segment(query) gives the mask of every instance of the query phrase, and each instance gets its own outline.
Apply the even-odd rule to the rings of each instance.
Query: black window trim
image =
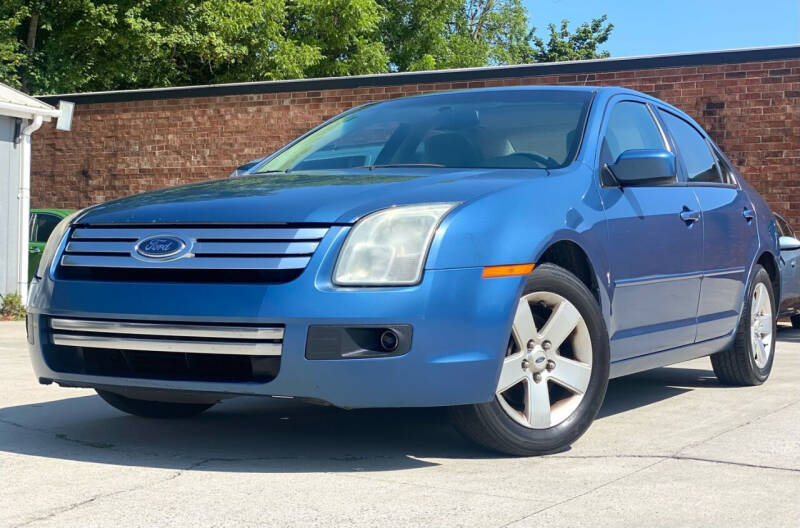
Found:
[[[779,231],[784,231],[780,226],[781,221],[787,227],[789,231],[780,236],[788,236],[796,238],[794,230],[785,218],[781,215],[777,213],[772,213],[776,218],[776,224]]]
[[[651,101],[645,98],[641,98],[631,94],[618,94],[609,98],[604,109],[598,134],[597,150],[594,164],[599,183],[602,188],[619,188],[619,184],[612,184],[606,181],[606,177],[604,177],[605,165],[601,166],[600,159],[602,149],[601,145],[604,140],[610,114],[614,107],[620,103],[631,102],[643,105],[650,114],[661,134],[665,149],[676,155],[676,162],[679,160],[674,147],[674,143],[668,130],[662,123]],[[688,184],[681,177],[682,170],[677,162],[675,181],[669,182],[651,183],[637,187],[684,187]]]
[[[665,129],[670,136],[676,156],[682,169],[684,182],[687,186],[696,187],[710,187],[731,188],[740,189],[738,182],[738,178],[735,178],[736,181],[732,183],[722,182],[694,182],[689,180],[687,170],[682,156],[672,133],[664,122]],[[722,169],[718,163],[725,160],[719,153],[716,147],[705,132],[686,119],[670,109],[658,104],[657,108],[659,111],[667,113],[689,125],[693,129],[697,132],[704,141],[717,166],[720,176],[722,176]],[[735,175],[730,166],[725,162],[727,168],[729,173]]]
[[[720,148],[713,142],[710,137],[706,137],[706,141],[715,157],[722,170],[722,166],[733,180],[733,183],[723,183],[723,186],[740,188],[739,181],[740,177],[738,173],[730,162],[722,152]]]

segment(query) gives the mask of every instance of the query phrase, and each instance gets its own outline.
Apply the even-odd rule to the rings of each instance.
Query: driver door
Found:
[[[605,173],[605,165],[613,163],[623,152],[633,149],[663,149],[674,151],[652,110],[644,101],[626,99],[612,101],[606,111],[606,121],[601,131],[601,150],[598,166],[601,182],[601,195],[607,219],[607,251],[612,289],[610,334],[612,362],[690,344],[695,340],[697,311],[702,273],[702,213],[695,193],[676,177],[673,182],[621,187]]]

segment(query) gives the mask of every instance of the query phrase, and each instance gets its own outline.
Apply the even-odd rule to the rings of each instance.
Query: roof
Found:
[[[27,95],[0,82],[0,116],[7,116],[24,118],[29,119],[37,115],[43,116],[46,120],[59,115],[59,111],[50,105],[33,97]]]
[[[398,85],[420,83],[466,82],[486,79],[532,77],[547,75],[583,75],[595,73],[674,67],[727,64],[800,58],[800,45],[768,47],[647,56],[519,65],[365,75],[326,78],[247,82],[223,84],[79,93],[39,96],[40,101],[55,104],[61,99],[83,104],[153,100],[196,97],[214,97],[234,95],[312,91]]]

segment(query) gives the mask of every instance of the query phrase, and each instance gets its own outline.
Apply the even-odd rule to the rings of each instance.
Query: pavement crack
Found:
[[[573,459],[577,460],[586,459],[652,459],[667,460],[690,461],[702,462],[742,467],[759,469],[792,472],[793,473],[800,473],[800,468],[794,468],[756,464],[726,460],[676,454],[669,455],[641,454],[594,455],[560,455],[545,458],[558,459]]]
[[[56,509],[47,513],[47,514],[32,518],[12,526],[12,528],[22,528],[39,522],[48,520],[70,512],[100,500],[113,497],[137,491],[156,485],[171,481],[178,478],[185,472],[194,469],[208,461],[208,459],[204,459],[190,464],[184,468],[173,471],[166,477],[151,482],[141,483],[118,491],[97,494],[87,499],[70,504]]]
[[[705,439],[699,440],[686,445],[674,453],[677,455],[689,449],[703,445],[731,432],[733,432],[749,425],[753,424],[795,405],[799,404],[800,400],[794,400],[770,411],[719,432]]]
[[[357,474],[349,473],[345,473],[341,475],[348,478],[365,480],[373,482],[378,482],[386,484],[409,486],[419,488],[426,488],[426,489],[471,495],[514,500],[520,500],[520,495],[515,496],[462,489],[444,486],[434,486],[417,482],[412,482],[397,480],[378,478],[361,473]]]
[[[542,508],[522,517],[500,526],[499,528],[504,528],[523,521],[553,508],[563,505],[628,478],[643,471],[647,470],[663,462],[670,460],[700,462],[758,469],[800,473],[800,469],[739,462],[684,455],[679,454],[685,447],[671,455],[624,454],[610,455],[562,455],[546,456],[542,458],[554,460],[563,459],[585,460],[590,459],[646,459],[655,461],[626,474],[594,487],[588,490]],[[737,426],[725,432],[729,432],[737,429],[742,426]],[[724,432],[714,436],[720,436]],[[752,420],[750,423],[758,420]],[[695,445],[704,443],[700,442]]]
[[[514,524],[518,523],[535,516],[543,512],[571,502],[599,490],[653,467],[665,461],[667,458],[661,458],[651,463],[613,479],[593,487],[590,489],[558,502],[548,505],[522,517],[502,525],[498,528],[505,528]],[[557,457],[561,459],[566,457]]]
[[[50,431],[44,429],[27,426],[4,418],[0,418],[0,423],[1,423],[25,430],[53,436],[57,439],[68,442],[88,447],[106,449],[115,447],[115,445],[107,442],[83,440],[69,437],[67,434]]]

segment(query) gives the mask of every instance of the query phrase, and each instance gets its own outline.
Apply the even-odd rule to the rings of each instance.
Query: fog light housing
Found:
[[[310,360],[354,359],[394,357],[406,354],[411,347],[412,327],[408,325],[362,325],[360,326],[310,326],[308,332],[305,357]]]

